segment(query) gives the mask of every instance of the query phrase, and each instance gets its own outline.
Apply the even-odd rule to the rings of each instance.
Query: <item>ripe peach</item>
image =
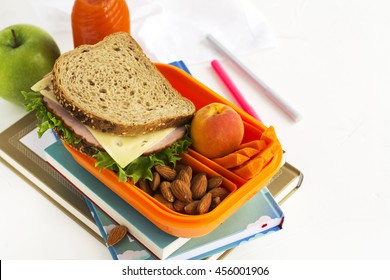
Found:
[[[242,119],[238,113],[228,105],[220,103],[211,103],[200,109],[196,112],[191,124],[190,134],[193,141],[192,146],[196,151],[209,158],[222,157],[236,150],[241,143],[244,135],[244,127]]]

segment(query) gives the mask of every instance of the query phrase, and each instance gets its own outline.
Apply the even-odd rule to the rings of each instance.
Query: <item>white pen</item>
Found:
[[[286,114],[295,122],[299,121],[301,118],[300,114],[292,108],[284,101],[266,84],[258,77],[247,67],[232,53],[225,47],[216,39],[212,35],[208,35],[207,38],[219,51],[223,53],[227,56],[240,68],[251,78],[259,85],[264,89],[264,94],[282,110]]]

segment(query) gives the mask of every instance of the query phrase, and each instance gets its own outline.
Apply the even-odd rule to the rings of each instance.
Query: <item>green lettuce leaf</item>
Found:
[[[78,144],[81,140],[73,135],[73,133],[62,124],[61,120],[56,119],[54,115],[50,112],[49,112],[44,104],[42,99],[42,95],[38,92],[28,92],[22,91],[22,93],[27,102],[25,106],[27,111],[31,111],[36,110],[36,116],[39,121],[37,125],[38,127],[38,136],[41,137],[47,130],[55,128],[58,132],[62,134],[65,141],[69,144]]]

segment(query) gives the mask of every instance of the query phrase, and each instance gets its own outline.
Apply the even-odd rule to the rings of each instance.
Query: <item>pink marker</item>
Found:
[[[261,120],[253,108],[247,102],[242,94],[233,82],[221,65],[217,60],[213,60],[211,63],[212,66],[215,71],[230,91],[235,99],[242,109],[255,118],[260,121],[262,121]]]

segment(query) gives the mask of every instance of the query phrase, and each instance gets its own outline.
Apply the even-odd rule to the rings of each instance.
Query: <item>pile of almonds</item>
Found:
[[[168,166],[156,166],[153,175],[153,181],[142,179],[138,181],[137,186],[142,190],[169,208],[175,211],[191,215],[203,214],[208,212],[215,208],[230,192],[222,187],[222,176],[208,177],[206,173],[201,173],[193,174],[192,168],[188,165],[178,164],[175,169]]]

